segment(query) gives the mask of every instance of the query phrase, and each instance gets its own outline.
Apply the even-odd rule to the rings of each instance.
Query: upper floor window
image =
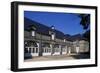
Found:
[[[35,36],[35,31],[32,31],[32,36]]]
[[[52,34],[51,37],[52,40],[56,39],[55,38],[55,34]]]
[[[66,42],[66,39],[64,39],[64,42]]]

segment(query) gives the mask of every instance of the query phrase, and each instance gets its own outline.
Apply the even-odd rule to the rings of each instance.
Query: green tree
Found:
[[[90,25],[90,14],[79,14],[79,16],[81,19],[80,23],[83,27],[84,30],[88,29],[88,28]]]
[[[89,42],[89,52],[88,52],[90,56],[90,29],[88,29],[90,25],[90,14],[79,14],[80,19],[81,18],[80,25],[82,25],[83,26],[83,28],[85,30],[85,33],[83,33],[83,37],[85,37],[88,41]],[[87,30],[88,29],[88,30]]]

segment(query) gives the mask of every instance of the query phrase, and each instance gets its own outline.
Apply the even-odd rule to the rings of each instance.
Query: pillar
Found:
[[[65,49],[66,55],[67,53],[68,49],[66,45]]]
[[[62,55],[62,49],[61,45],[59,45],[60,55]]]
[[[51,51],[51,55],[55,54],[54,53],[54,51],[53,44],[50,44]]]
[[[33,47],[31,47],[31,53],[33,53]]]
[[[42,42],[40,40],[39,42],[39,56],[42,56],[43,54]]]
[[[29,54],[29,47],[27,47],[28,51]]]
[[[68,50],[68,54],[72,53],[71,52],[71,47],[69,47]]]
[[[79,51],[79,47],[76,47],[76,52],[78,55]]]
[[[37,46],[38,50],[38,54],[39,52],[39,43],[37,43],[38,48]]]

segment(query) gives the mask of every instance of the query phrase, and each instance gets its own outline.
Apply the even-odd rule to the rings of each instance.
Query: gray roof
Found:
[[[43,24],[37,22],[28,18],[24,17],[24,30],[25,30],[29,31],[33,29],[28,29],[33,26],[36,28],[36,32],[40,33],[44,35],[50,36],[49,31],[51,31],[52,30],[51,27],[49,27]],[[85,40],[85,38],[80,34],[74,35],[72,36],[68,34],[65,35],[64,33],[60,31],[55,29],[56,30],[53,30],[55,32],[56,36],[57,37],[55,38],[64,39],[64,38],[70,41],[81,40]]]

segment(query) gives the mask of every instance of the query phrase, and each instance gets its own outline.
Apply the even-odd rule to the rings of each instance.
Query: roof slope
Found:
[[[51,27],[46,26],[46,25],[39,23],[33,20],[27,19],[29,18],[24,17],[24,30],[28,30],[29,27],[32,26],[36,27],[36,32],[46,35],[49,35],[49,31],[51,30]],[[64,33],[60,31],[55,29],[54,31],[56,35],[56,38],[63,39],[64,39]]]
[[[43,24],[37,22],[28,18],[24,17],[24,30],[30,30],[27,28],[30,28],[30,26],[34,26],[36,28],[36,32],[49,36],[50,36],[49,31],[52,30],[51,27],[49,27]],[[56,35],[56,38],[63,39],[65,38],[66,39],[69,41],[83,40],[85,40],[87,39],[82,36],[84,35],[78,34],[72,36],[68,34],[64,35],[64,33],[56,29],[54,31]]]

